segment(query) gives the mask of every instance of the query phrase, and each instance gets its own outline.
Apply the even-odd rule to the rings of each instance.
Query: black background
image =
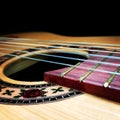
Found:
[[[120,34],[120,29],[119,16],[116,17],[111,15],[106,17],[96,13],[92,15],[91,13],[89,14],[83,13],[85,14],[77,13],[65,13],[64,15],[60,13],[54,12],[54,14],[51,12],[47,13],[42,11],[43,12],[39,12],[39,10],[37,13],[33,12],[34,13],[29,12],[23,13],[25,14],[17,13],[8,13],[8,12],[1,15],[0,22],[0,35],[9,34],[9,33],[26,32],[33,32],[37,31],[57,33],[58,34],[70,36],[117,36],[115,35],[119,36]]]

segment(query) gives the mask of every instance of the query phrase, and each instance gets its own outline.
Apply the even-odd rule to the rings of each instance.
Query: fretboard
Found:
[[[88,61],[83,62],[78,66],[73,69],[72,69],[63,76],[61,78],[61,74],[69,70],[70,69],[69,67],[57,70],[46,72],[45,71],[44,79],[45,81],[55,83],[61,85],[79,90],[81,90],[88,93],[103,97],[120,102],[120,96],[119,98],[120,92],[120,72],[119,74],[120,69],[119,65],[120,63],[120,59],[119,61],[120,54],[116,53],[111,53],[99,52],[101,53],[96,53],[95,56],[91,56],[88,60],[96,60],[99,62],[97,63],[93,63]],[[91,68],[89,69],[83,69],[85,68]]]

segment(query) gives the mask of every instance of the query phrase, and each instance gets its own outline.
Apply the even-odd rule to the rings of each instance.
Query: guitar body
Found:
[[[103,50],[111,51],[112,47],[110,46],[102,46],[101,48],[97,47],[102,44],[106,45],[107,44],[120,44],[120,37],[71,37],[42,32],[33,32],[29,33],[21,33],[6,35],[8,37],[14,39],[5,39],[0,42],[0,87],[1,91],[0,93],[1,97],[0,102],[0,118],[4,120],[16,119],[19,120],[27,119],[32,120],[34,119],[39,120],[74,120],[91,120],[95,119],[99,120],[104,119],[108,119],[119,120],[120,118],[120,82],[120,78],[115,84],[116,87],[107,88],[106,94],[101,94],[106,88],[103,89],[92,86],[90,87],[87,83],[86,87],[90,89],[92,87],[93,91],[86,89],[82,88],[81,84],[85,85],[84,80],[78,83],[81,85],[77,86],[78,82],[79,74],[82,70],[78,71],[76,66],[69,71],[69,67],[64,65],[62,66],[57,64],[65,62],[71,65],[73,58],[71,61],[67,60],[65,61],[60,58],[61,53],[65,56],[74,58],[74,56],[81,59],[80,65],[84,63],[83,61],[91,59],[90,58],[89,54],[93,55],[93,53],[99,55],[97,50]],[[47,98],[44,96],[35,102],[36,98],[32,99],[32,97],[28,96],[30,90],[34,90],[31,92],[36,92],[36,96],[39,94],[47,95],[44,89],[45,88],[53,90],[58,90],[55,88],[59,88],[59,94],[56,93],[58,91],[53,91],[53,98],[48,96]],[[78,43],[81,42],[87,42],[86,46],[91,43],[90,47],[92,52],[89,53],[83,45],[78,49],[74,43]],[[71,77],[66,81],[65,76],[70,74],[78,77]],[[114,46],[115,49],[117,49],[117,53],[116,57],[118,57],[119,51],[120,46]],[[56,60],[58,62],[49,64],[47,62]],[[115,64],[120,64],[119,58]],[[101,75],[105,75],[107,73],[101,72]],[[53,54],[56,58],[52,59],[51,58]],[[96,51],[92,51],[95,45]],[[65,45],[71,43],[73,44],[70,46]],[[74,61],[73,64],[76,65],[77,61]],[[97,79],[100,75],[98,77],[96,73],[95,79]],[[38,90],[40,86],[43,91]],[[39,60],[46,60],[45,63]],[[72,87],[73,91],[69,92]],[[34,75],[36,71],[39,73]],[[33,77],[37,75],[37,79]],[[72,86],[76,80],[78,81]],[[40,53],[42,55],[38,57]],[[36,67],[30,67],[34,65]],[[28,72],[21,72],[24,71],[25,70]],[[112,76],[113,79],[116,76]],[[64,89],[64,95],[62,93]],[[54,97],[55,93],[57,97]],[[61,99],[65,97],[67,99]],[[23,90],[28,92],[23,92]],[[82,93],[79,91],[81,89]],[[40,63],[39,65],[38,58]],[[97,89],[97,92],[94,91]],[[67,69],[67,73],[65,73]],[[43,56],[46,55],[47,57]]]

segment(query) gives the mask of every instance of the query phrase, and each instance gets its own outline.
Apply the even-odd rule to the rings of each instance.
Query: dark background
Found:
[[[35,15],[33,14],[28,15],[27,13],[23,15],[19,14],[16,15],[15,13],[10,15],[9,14],[1,16],[0,23],[0,35],[11,34],[9,33],[26,32],[33,32],[37,31],[57,33],[58,34],[70,36],[117,36],[115,35],[119,36],[120,34],[120,26],[119,19],[118,19],[114,17],[114,19],[110,19],[113,17],[111,16],[107,18],[106,17],[97,15],[99,16],[83,15],[79,14],[77,15],[69,14],[71,15],[65,14],[67,15],[63,15],[55,13],[54,14],[50,13],[46,14],[42,14],[40,13]]]

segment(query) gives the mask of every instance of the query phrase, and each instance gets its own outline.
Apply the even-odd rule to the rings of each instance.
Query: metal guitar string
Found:
[[[1,52],[0,53],[0,54],[7,55],[14,57],[27,59],[30,60],[39,61],[49,63],[60,65],[63,65],[67,67],[71,67],[74,65],[65,63],[53,61],[40,59],[28,57],[22,56],[20,56],[12,54]],[[84,67],[78,66],[75,67],[78,68],[79,68],[87,70],[91,70],[99,72],[112,74],[116,75],[120,75],[120,73],[116,73],[109,71],[97,69]]]
[[[71,57],[61,56],[51,54],[41,53],[34,52],[34,54],[39,55],[51,57],[60,58],[71,60],[78,60],[83,62],[87,61],[85,62],[98,63],[112,66],[117,66],[118,68],[119,64],[109,63],[111,62],[105,62],[94,60],[88,60],[77,58],[73,57],[75,58]],[[28,54],[32,52],[30,52],[25,50],[20,51],[22,50],[17,50],[9,48],[0,48],[2,50],[8,50],[9,51],[10,50],[14,52],[22,52],[27,54],[28,52]],[[50,51],[51,51],[51,50],[50,49]],[[56,50],[56,52],[57,52],[57,51]],[[59,50],[59,52],[60,52],[60,51]]]
[[[101,55],[89,54],[89,56],[90,56],[103,57],[116,59],[120,59],[120,58],[115,56],[111,56]],[[26,43],[28,45],[34,46],[35,48],[35,46],[39,47],[41,45],[36,44],[32,44]],[[25,43],[11,43],[14,44],[18,44],[25,45]],[[62,51],[58,50],[56,51],[59,52],[64,52]],[[47,49],[44,48],[39,48],[45,50]],[[50,50],[55,52],[56,50]],[[7,42],[5,43],[9,43],[11,42]],[[57,48],[55,47],[53,46],[53,48]],[[115,48],[114,50],[116,50]],[[69,48],[68,47],[68,49],[69,49]],[[119,49],[120,49],[120,48],[119,47]],[[111,53],[112,53],[112,52],[111,51]]]
[[[69,43],[68,41],[64,41],[66,44],[67,42],[67,45],[72,43],[73,44],[85,44],[83,45],[89,44],[93,44],[103,46],[120,46],[120,44],[107,44],[99,43],[95,43],[91,42],[93,43],[89,42],[71,42]],[[41,40],[39,39],[24,38],[19,38],[5,37],[0,37],[0,40],[17,40],[18,43],[18,40],[30,41],[34,41],[32,40],[37,41]],[[62,42],[57,40],[57,42],[54,40],[56,39],[52,40],[47,40],[43,41],[43,42],[47,41],[45,42],[49,42],[52,43],[50,42],[59,43],[64,43]],[[77,46],[79,45],[74,45]]]
[[[83,42],[75,42],[73,43],[73,42],[69,42],[69,43],[68,42],[64,41],[64,43],[63,42],[59,42],[58,41],[57,42],[52,40],[50,41],[50,40],[46,40],[44,41],[42,40],[38,42],[37,44],[33,44],[36,45],[41,43],[49,43],[49,44],[52,44],[55,43],[55,44],[59,44],[65,46],[71,45],[71,43],[72,43],[72,45],[73,47],[80,47],[82,45],[82,46],[85,45],[85,47],[91,48],[91,46],[88,46],[86,45],[87,43],[85,42],[84,45]],[[116,49],[118,49],[119,50],[120,48],[117,48],[117,46],[120,46],[119,44],[101,44],[100,42],[99,46],[92,46],[93,48],[105,48],[100,46],[105,46],[106,45],[108,48],[111,48],[111,46],[116,46]],[[0,41],[0,43],[14,43],[14,44],[18,44],[22,42],[18,42],[18,41],[14,40],[14,42],[9,42],[8,41],[6,42],[6,41]],[[24,41],[26,41],[26,39],[25,40],[24,39],[20,39],[20,38],[18,40],[22,40],[23,41],[23,44],[29,44],[29,43],[24,43]],[[34,39],[28,40],[31,41],[32,40],[33,41]],[[94,43],[92,43],[93,45]],[[85,44],[86,43],[86,44]],[[90,44],[90,43],[89,43]],[[78,49],[78,48],[77,49]]]
[[[109,50],[96,50],[96,49],[88,49],[88,48],[69,48],[68,46],[67,49],[69,49],[72,50],[73,49],[73,50],[87,50],[87,51],[92,51],[92,52],[103,52],[103,53],[108,53],[111,52],[111,53],[117,53],[117,54],[120,54],[120,52],[115,51],[115,52]],[[13,46],[13,45],[10,44],[15,44],[15,42],[0,42],[0,43],[2,46]],[[26,46],[14,46],[14,47],[30,48]],[[46,47],[46,45],[42,44],[40,45],[39,46]],[[32,49],[36,49],[36,50],[40,48],[32,48]],[[52,48],[56,48],[55,46],[52,46]],[[29,44],[25,44],[25,45],[29,45]],[[9,43],[9,44],[6,44],[6,43]],[[31,46],[34,46],[31,44]],[[40,42],[39,43],[40,43]],[[38,45],[37,45],[38,46]],[[65,47],[65,46],[64,47]]]
[[[46,54],[42,54],[40,55],[44,55],[52,57],[56,57],[68,59],[77,60],[75,59],[79,60],[91,62],[97,62],[101,64],[108,64],[116,66],[119,66],[119,64],[114,64],[106,62],[95,61],[91,60],[93,61],[89,60],[86,60],[75,58],[68,57],[62,56],[53,55],[49,54],[51,55]],[[79,68],[81,68],[91,70],[102,72],[107,72],[107,73],[120,75],[119,73],[115,73],[110,71],[100,70],[98,69],[86,68],[79,66]],[[62,65],[69,66],[69,67],[74,65],[63,63],[52,61],[39,59],[40,61],[48,62],[56,64],[61,64]],[[120,59],[119,57],[113,56],[98,55],[93,54],[89,54],[89,56],[94,56],[103,57],[116,59]],[[16,42],[12,43],[12,44],[25,44],[35,46],[41,46],[37,44],[31,44],[27,43],[29,44],[25,43],[14,43]],[[11,54],[7,54],[10,55],[15,57],[19,57],[18,56]],[[111,44],[102,44],[105,45],[111,46]],[[30,57],[24,57],[24,58],[29,59],[31,59]],[[32,58],[32,60],[39,60],[35,58],[34,58]],[[40,49],[47,50],[43,48],[38,48],[36,49]],[[62,52],[64,51],[57,50],[57,52]],[[4,43],[10,43],[12,42],[1,42]],[[28,54],[28,51],[19,51],[22,52],[27,52]],[[115,46],[119,46],[120,45],[114,44]],[[54,50],[50,50],[48,51],[53,51],[56,52]],[[4,48],[0,48],[0,49],[4,49],[5,51],[5,49]],[[7,53],[0,53],[2,54],[6,54]],[[6,49],[6,50],[10,50],[11,49]],[[29,39],[25,39],[23,40],[27,40]],[[22,47],[24,46],[20,46],[18,47]],[[15,50],[13,51],[17,51],[19,50]],[[19,38],[20,40],[22,39],[20,38]],[[12,39],[14,38],[9,38]],[[33,40],[32,38],[31,40]],[[52,47],[54,47],[53,45]],[[101,51],[100,49],[99,51]],[[23,58],[23,56],[21,57]],[[78,69],[78,66],[77,67]]]

